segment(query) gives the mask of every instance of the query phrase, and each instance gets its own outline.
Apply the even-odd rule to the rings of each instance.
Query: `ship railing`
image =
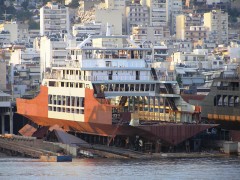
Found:
[[[147,81],[152,80],[150,81],[155,80],[152,77],[148,76],[129,76],[131,75],[117,76],[119,75],[113,76],[109,75],[107,76],[105,75],[101,76],[97,75],[99,76],[81,76],[80,75],[79,80],[92,81],[139,81],[137,80],[142,81]]]

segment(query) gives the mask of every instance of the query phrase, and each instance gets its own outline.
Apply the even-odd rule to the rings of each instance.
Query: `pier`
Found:
[[[35,158],[40,158],[40,156],[45,155],[53,155],[51,156],[57,155],[57,153],[53,151],[46,150],[46,146],[39,147],[40,143],[37,147],[38,142],[37,144],[34,139],[34,138],[25,137],[10,135],[3,135],[5,136],[0,136],[0,151],[9,155],[14,156],[21,156]],[[35,146],[34,144],[35,142]]]

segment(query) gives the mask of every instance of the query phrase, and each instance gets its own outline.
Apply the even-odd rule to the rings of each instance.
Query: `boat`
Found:
[[[224,129],[224,130],[228,131],[228,139],[233,140],[240,141],[240,104],[239,100],[240,96],[240,90],[239,83],[240,85],[239,67],[235,65],[235,68],[226,70],[221,72],[219,76],[213,79],[212,85],[210,91],[206,97],[201,101],[202,111],[201,115],[203,119],[212,123],[216,123],[220,124],[220,128]]]
[[[110,143],[117,136],[139,136],[155,142],[160,139],[162,141],[172,145],[177,145],[205,130],[216,125],[207,125],[199,124],[199,108],[186,102],[181,98],[179,86],[173,74],[164,63],[169,62],[158,62],[159,57],[167,55],[165,46],[162,51],[160,46],[142,46],[137,44],[127,36],[121,35],[112,35],[108,33],[106,36],[90,36],[76,47],[70,48],[71,52],[71,59],[68,65],[60,67],[53,67],[48,71],[46,71],[40,88],[40,92],[34,99],[28,99],[18,98],[16,101],[18,113],[40,126],[52,126],[57,124],[65,130],[71,132],[80,133],[80,136],[87,141],[98,141]]]

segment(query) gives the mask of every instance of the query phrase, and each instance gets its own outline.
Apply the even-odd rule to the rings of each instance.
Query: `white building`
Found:
[[[228,44],[228,13],[224,12],[223,12],[220,10],[212,10],[212,11],[208,13],[204,13],[204,26],[208,27],[210,32],[210,40],[216,41],[219,44]]]
[[[10,40],[11,36],[9,31],[2,30],[1,32],[0,30],[0,46],[4,45],[5,44],[10,44],[11,41]]]
[[[15,65],[20,64],[39,64],[40,62],[40,53],[37,51],[31,48],[28,48],[24,50],[22,49],[17,49],[11,53],[10,62],[11,63]]]
[[[131,34],[132,32],[132,27],[135,27],[140,25],[147,26],[148,26],[149,21],[149,17],[148,8],[145,4],[144,6],[140,4],[134,3],[135,4],[131,4],[127,7],[126,8],[127,29],[127,34]]]
[[[40,9],[40,34],[41,36],[50,34],[55,33],[69,33],[70,28],[69,19],[69,14],[68,7],[63,6],[63,5],[53,2],[54,3],[48,2],[47,4]]]
[[[111,25],[111,30],[112,34],[117,35],[122,35],[123,33],[123,17],[122,12],[117,9],[96,9],[96,13],[95,15],[96,19],[96,23],[101,23],[102,25],[103,33],[105,34],[107,27],[107,23]]]
[[[18,24],[15,22],[7,22],[0,24],[0,31],[8,31],[10,34],[10,41],[13,42],[18,40]]]
[[[135,42],[140,45],[144,43],[150,42],[154,45],[158,45],[162,43],[161,42],[169,38],[169,30],[167,34],[164,27],[156,27],[142,26],[132,27],[132,37]]]
[[[66,49],[67,45],[67,42],[66,42],[60,37],[56,35],[54,35],[47,37],[48,36],[41,37],[40,44],[40,61],[41,79],[42,77],[42,73],[46,71],[46,68],[49,68],[53,66],[59,66],[64,65],[66,64],[66,60],[68,53]]]
[[[166,4],[166,0],[146,0],[146,4],[149,8],[150,12],[150,26],[165,26],[167,25],[167,21]]]
[[[199,52],[195,51],[191,52],[177,52],[173,53],[172,58],[174,62],[176,65],[181,64],[187,67],[193,68],[206,69],[211,69],[211,63],[208,61],[206,53]]]
[[[80,37],[78,36],[89,35],[100,35],[102,32],[102,27],[101,23],[84,23],[82,24],[74,24],[72,28],[72,32],[73,36],[77,36]]]

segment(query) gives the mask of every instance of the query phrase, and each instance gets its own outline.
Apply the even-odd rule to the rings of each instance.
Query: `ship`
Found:
[[[67,131],[77,134],[86,141],[94,143],[99,142],[110,144],[114,139],[126,137],[142,137],[145,141],[154,142],[159,142],[173,146],[177,146],[209,128],[215,127],[217,125],[205,124],[199,123],[199,107],[191,105],[183,100],[180,95],[180,89],[174,75],[167,67],[168,62],[163,61],[167,54],[166,46],[140,45],[136,44],[129,36],[121,35],[112,35],[108,33],[106,35],[90,36],[74,48],[70,48],[71,56],[68,64],[65,66],[52,67],[46,71],[41,85],[39,94],[34,99],[27,99],[19,98],[16,100],[17,108],[17,113],[25,117],[39,126],[52,126],[57,125]]]
[[[202,109],[201,115],[203,120],[211,123],[215,123],[220,124],[220,128],[226,132],[226,139],[240,141],[240,104],[239,100],[240,96],[240,89],[239,85],[240,83],[239,68],[237,65],[233,65],[230,69],[228,68],[220,73],[218,77],[214,78],[211,86],[210,91],[207,96],[203,99],[201,103]]]

